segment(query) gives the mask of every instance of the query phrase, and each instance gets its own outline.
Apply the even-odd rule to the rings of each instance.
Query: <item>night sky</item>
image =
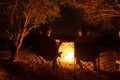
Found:
[[[79,28],[80,28],[82,23],[81,22],[77,17],[76,15],[79,13],[75,10],[71,8],[64,8],[66,7],[62,8],[61,12],[62,16],[62,17],[57,19],[54,24],[53,29],[53,34],[64,34],[72,36],[70,35],[74,36],[77,35],[77,32]]]

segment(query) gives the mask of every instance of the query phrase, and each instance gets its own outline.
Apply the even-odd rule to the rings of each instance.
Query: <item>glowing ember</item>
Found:
[[[59,52],[62,52],[61,59],[60,58],[61,62],[71,63],[74,63],[74,43],[72,42],[63,42],[60,47],[59,50]]]

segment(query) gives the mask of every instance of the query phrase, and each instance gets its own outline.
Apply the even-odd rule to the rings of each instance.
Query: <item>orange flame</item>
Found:
[[[61,62],[70,63],[74,63],[74,43],[72,42],[63,42],[60,47],[59,50],[59,52],[62,52],[61,59],[60,58]]]

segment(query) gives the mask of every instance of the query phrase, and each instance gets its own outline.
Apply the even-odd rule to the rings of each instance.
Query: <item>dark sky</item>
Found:
[[[80,26],[81,23],[79,19],[78,21],[78,17],[77,19],[76,15],[78,12],[77,11],[72,9],[68,7],[66,8],[62,8],[61,15],[62,13],[62,17],[56,20],[56,21],[53,27],[53,33],[56,34],[61,34],[72,35],[76,35],[78,30],[81,25]]]

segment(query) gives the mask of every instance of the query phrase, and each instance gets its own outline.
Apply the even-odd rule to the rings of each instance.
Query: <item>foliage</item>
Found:
[[[29,1],[23,0],[15,0],[13,1],[12,1],[9,3],[10,4],[6,6],[6,14],[9,20],[10,26],[11,27],[7,28],[7,31],[11,40],[12,38],[16,43],[17,45],[17,41],[22,38],[21,37],[21,36],[23,37],[27,35],[31,29],[35,28],[33,27],[38,27],[39,24],[44,24],[49,22],[53,22],[55,18],[55,17],[59,17],[60,16],[59,13],[60,11],[58,7],[55,3],[48,0],[27,0]]]
[[[118,28],[116,29],[120,28],[116,26],[116,28],[114,24],[113,26],[112,20],[113,22],[113,18],[120,17],[120,6],[117,1],[118,0],[83,0],[83,2],[79,3],[81,4],[76,5],[76,9],[77,8],[81,9],[82,8],[83,14],[83,18],[88,25],[94,25],[98,26],[102,28],[113,29],[115,29]],[[78,6],[81,5],[84,4],[84,8],[83,6],[81,7],[82,6]]]
[[[12,32],[15,33],[19,32],[18,33],[20,32],[18,31],[23,31],[25,35],[27,35],[31,29],[32,29],[37,26],[38,27],[37,25],[42,24],[44,24],[48,22],[53,22],[55,17],[58,17],[59,15],[59,11],[60,11],[56,4],[53,2],[51,2],[47,0],[27,0],[29,1],[23,0],[17,0],[11,4],[10,5],[8,10],[13,12],[9,12],[9,20],[12,28]]]
[[[117,21],[120,16],[120,7],[119,0],[59,0],[59,3],[63,6],[68,6],[72,7],[77,10],[79,10],[80,13],[76,16],[79,17],[80,15],[80,20],[83,20],[84,20],[87,25],[92,25],[93,27],[93,25],[98,27],[99,26],[101,28],[113,29],[115,30],[120,29],[118,22],[119,23],[118,21],[117,23],[114,21],[117,17]],[[81,18],[82,15],[82,19]]]

